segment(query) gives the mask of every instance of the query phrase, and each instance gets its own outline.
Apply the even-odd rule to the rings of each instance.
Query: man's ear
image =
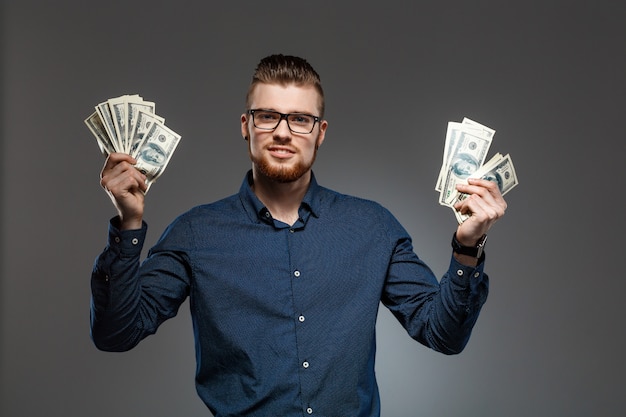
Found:
[[[247,142],[248,138],[248,118],[246,113],[242,114],[240,119],[241,125],[241,133],[243,137]]]
[[[321,120],[319,123],[319,127],[320,131],[317,140],[316,147],[317,149],[321,146],[324,141],[325,138],[325,134],[328,127],[328,122],[325,120]]]

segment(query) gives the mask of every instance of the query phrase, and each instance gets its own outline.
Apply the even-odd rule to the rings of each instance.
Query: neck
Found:
[[[261,175],[253,168],[253,181],[252,188],[255,194],[259,199],[267,208],[274,218],[290,225],[294,224],[299,219],[298,211],[302,201],[308,189],[311,179],[311,172],[309,171],[297,180],[284,183],[273,181]]]

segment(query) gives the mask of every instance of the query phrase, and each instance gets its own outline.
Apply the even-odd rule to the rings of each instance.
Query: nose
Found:
[[[274,137],[277,138],[290,138],[291,136],[291,132],[286,117],[282,117],[278,124],[274,130]]]

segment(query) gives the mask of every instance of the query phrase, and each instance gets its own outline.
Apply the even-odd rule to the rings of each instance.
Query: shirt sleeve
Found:
[[[170,253],[163,251],[159,255],[149,256],[141,265],[140,260],[148,225],[144,222],[141,229],[122,231],[117,226],[119,220],[116,216],[109,224],[107,245],[102,253],[96,258],[91,277],[91,338],[99,349],[109,351],[125,351],[135,347],[144,337],[155,333],[161,323],[177,314],[178,309],[189,293],[189,279],[184,258],[179,252]]]
[[[395,229],[398,233],[389,235],[394,248],[382,297],[382,302],[399,321],[411,337],[428,347],[445,354],[458,354],[465,348],[482,307],[486,300],[488,292],[488,277],[484,272],[484,256],[476,267],[466,266],[458,262],[452,255],[448,269],[439,282],[428,266],[414,253],[411,240],[402,227],[398,225],[389,229],[392,234]]]

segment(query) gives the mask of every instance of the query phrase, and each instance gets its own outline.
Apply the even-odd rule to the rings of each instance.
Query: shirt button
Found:
[[[296,277],[300,277],[301,274],[299,270],[295,270],[297,271],[294,271],[294,276]]]
[[[461,269],[457,270],[457,274],[458,276],[462,276],[463,274],[463,270],[459,270]]]
[[[266,211],[264,215],[265,215],[266,218],[270,218],[271,214],[269,211]]]
[[[290,233],[294,233],[295,231],[293,228],[289,230]]]
[[[305,369],[309,367],[309,362],[305,361],[302,365]]]
[[[305,317],[302,315],[301,314],[298,318],[298,319],[300,322],[304,322],[305,321]]]
[[[311,414],[313,413],[313,409],[309,407],[309,408],[306,409],[307,414]]]
[[[475,272],[474,277],[477,278],[481,275],[480,274],[479,272]]]
[[[118,243],[120,242],[120,237],[118,236],[117,235],[114,239],[115,242]]]
[[[132,240],[132,244],[135,245],[137,245],[139,241],[137,238],[133,238]]]

